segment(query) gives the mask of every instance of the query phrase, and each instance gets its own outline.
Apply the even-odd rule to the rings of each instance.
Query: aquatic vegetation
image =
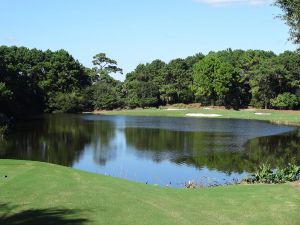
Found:
[[[247,179],[246,180],[247,183],[265,183],[269,184],[276,183],[281,183],[292,182],[298,180],[300,173],[300,166],[298,166],[292,163],[289,163],[286,167],[280,168],[273,170],[269,164],[262,164],[257,171],[253,174]]]

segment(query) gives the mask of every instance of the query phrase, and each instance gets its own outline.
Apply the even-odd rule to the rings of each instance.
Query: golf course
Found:
[[[101,225],[118,224],[122,225],[149,224],[165,225],[172,224],[188,225],[197,224],[259,224],[281,224],[294,225],[299,224],[300,218],[300,188],[289,183],[277,185],[238,185],[199,189],[181,189],[157,187],[106,176],[89,173],[61,166],[39,162],[11,160],[0,160],[0,224],[94,224]]]
[[[139,109],[135,109],[104,111],[95,111],[94,114],[113,115],[118,115],[141,116],[160,116],[175,117],[187,117],[191,114],[194,114],[196,118],[198,113],[201,117],[211,117],[211,115],[215,115],[216,118],[227,119],[236,119],[255,120],[268,121],[272,123],[284,124],[291,125],[300,125],[300,112],[291,110],[274,110],[252,109],[231,110],[223,109],[219,109],[207,107],[189,108],[189,105],[179,107],[171,106],[158,109],[157,108]]]
[[[0,225],[300,225],[300,0],[189,0],[115,1],[1,0],[0,45]]]

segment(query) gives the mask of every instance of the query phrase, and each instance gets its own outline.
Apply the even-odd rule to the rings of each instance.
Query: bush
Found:
[[[270,165],[268,164],[264,164],[261,166],[259,168],[255,173],[251,175],[251,177],[246,180],[249,183],[265,183],[269,184],[276,183],[282,183],[295,181],[297,180],[299,175],[300,175],[300,166],[296,166],[295,164],[289,163],[287,167],[274,170],[272,170]]]
[[[284,92],[286,93],[280,94],[277,97],[270,100],[271,105],[275,108],[284,109],[292,109],[299,105],[299,101],[296,95],[292,94],[288,92]]]
[[[285,168],[279,169],[276,171],[275,178],[275,183],[293,182],[293,181],[297,180],[297,179],[300,174],[300,166],[297,166],[293,164],[287,164],[289,165]]]

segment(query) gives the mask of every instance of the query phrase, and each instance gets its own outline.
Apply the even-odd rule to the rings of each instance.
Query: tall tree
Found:
[[[170,62],[167,66],[167,72],[164,80],[164,84],[162,85],[161,90],[163,90],[162,94],[165,96],[164,99],[167,103],[190,102],[192,99],[192,95],[193,95],[190,90],[189,87],[192,82],[192,77],[188,72],[188,66],[185,61],[185,60],[179,58],[171,61]]]
[[[117,66],[117,61],[107,57],[105,53],[99,53],[93,57],[93,64],[96,66],[88,71],[93,83],[92,87],[88,88],[87,92],[91,93],[91,104],[94,109],[112,109],[117,108],[123,106],[122,101],[122,83],[114,79],[110,76],[111,73],[115,73],[119,72],[122,73],[122,69]]]
[[[295,99],[300,98],[300,71],[299,67],[300,61],[300,55],[295,52],[286,51],[278,56],[269,58],[264,61],[260,66],[256,68],[255,75],[250,82],[251,84],[252,100],[251,104],[255,106],[260,107],[268,108],[280,106],[280,108],[284,108],[284,103],[286,98],[293,96],[292,98]],[[294,104],[286,104],[287,108],[292,108],[298,105],[298,100],[296,100]]]
[[[193,77],[194,81],[193,85],[193,89],[197,98],[201,103],[206,105],[209,104],[215,105],[238,106],[241,104],[239,100],[239,93],[237,93],[238,79],[239,74],[235,67],[231,64],[229,60],[224,57],[222,52],[216,53],[212,52],[202,60],[197,63],[194,68],[194,72]]]
[[[290,28],[290,39],[296,44],[300,44],[300,1],[298,0],[275,0],[275,5],[279,6],[283,11],[283,15],[280,16],[286,23]]]
[[[156,60],[151,63],[143,64],[138,65],[136,69],[132,72],[126,75],[126,79],[123,86],[124,91],[126,95],[126,102],[128,106],[132,108],[139,107],[158,106],[160,102],[159,93],[159,88],[163,79],[162,74],[163,73],[165,64],[161,60]]]
[[[92,95],[88,97],[92,99],[92,105],[94,109],[109,109],[109,110],[121,107],[123,106],[122,95],[122,82],[116,80],[107,74],[102,74],[100,80],[99,80],[89,88]]]
[[[123,70],[117,66],[117,61],[107,57],[105,53],[97,53],[93,58],[93,65],[97,66],[91,72],[92,81],[94,82],[100,79],[102,74],[108,74],[120,72],[121,74]]]

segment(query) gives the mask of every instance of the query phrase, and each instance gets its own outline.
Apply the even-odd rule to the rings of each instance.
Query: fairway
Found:
[[[65,167],[38,162],[9,160],[0,160],[0,224],[93,224],[102,225],[116,224],[129,225],[142,224],[157,225],[178,224],[183,225],[194,224],[271,224],[281,224],[294,225],[299,224],[300,218],[300,189],[289,184],[277,185],[243,185],[191,190],[187,189],[176,189],[157,187],[80,171]]]
[[[171,110],[165,109],[147,108],[149,109],[118,110],[110,111],[95,111],[94,114],[118,115],[141,116],[157,116],[180,117],[185,117],[190,114],[195,115],[207,115],[207,117],[214,117],[217,119],[238,119],[257,120],[268,121],[274,123],[300,126],[300,111],[284,111],[268,110],[256,109],[248,110],[236,110],[216,109],[200,108],[196,108],[176,109]]]

